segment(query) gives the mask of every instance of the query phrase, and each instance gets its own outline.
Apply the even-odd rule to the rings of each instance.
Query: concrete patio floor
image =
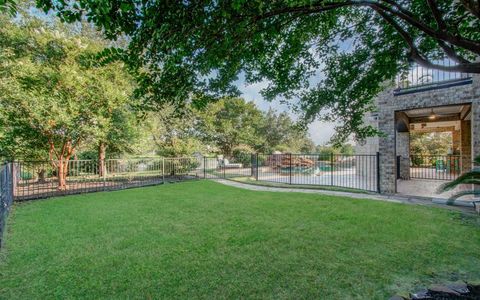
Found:
[[[450,181],[442,180],[418,179],[414,179],[406,180],[399,179],[397,182],[397,192],[399,195],[423,197],[432,198],[449,199],[453,195],[459,191],[467,189],[469,187],[460,187],[454,190],[445,192],[439,191],[442,185]],[[465,200],[473,200],[473,197],[469,196],[465,196],[460,199]]]

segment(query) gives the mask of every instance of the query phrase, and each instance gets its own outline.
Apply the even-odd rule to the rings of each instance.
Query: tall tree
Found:
[[[198,117],[194,110],[187,108],[182,115],[176,114],[175,107],[168,105],[164,105],[163,107],[155,109],[153,112],[148,112],[145,120],[146,134],[146,139],[144,143],[147,149],[163,156],[172,156],[176,157],[183,156],[189,156],[198,151],[204,152],[206,147],[200,139],[198,131]]]
[[[216,102],[209,104],[206,109],[199,112],[199,128],[204,141],[215,144],[225,156],[231,156],[233,149],[237,146],[244,144],[256,148],[264,143],[264,137],[258,133],[261,125],[263,116],[261,111],[256,107],[254,103],[248,102],[241,98],[224,98]]]
[[[152,101],[170,101],[181,103],[192,95],[204,94],[204,100],[227,94],[235,96],[239,92],[233,85],[239,73],[244,71],[247,83],[255,83],[265,79],[269,84],[262,94],[268,99],[279,97],[287,100],[299,98],[298,108],[304,112],[304,120],[308,122],[318,117],[330,121],[340,121],[338,140],[346,140],[352,132],[359,140],[376,132],[373,128],[363,124],[362,115],[372,108],[372,98],[382,90],[384,82],[393,78],[399,71],[407,69],[411,60],[424,66],[449,71],[480,73],[480,8],[478,1],[460,0],[325,0],[225,1],[203,0],[198,1],[80,0],[75,2],[46,0],[37,0],[38,6],[46,10],[53,9],[66,21],[75,21],[85,16],[104,30],[107,36],[113,39],[122,32],[132,37],[128,51],[114,52],[138,70],[139,88]],[[446,56],[457,63],[451,66],[442,66],[437,60]],[[318,84],[312,84],[312,78],[318,75],[320,70],[326,75]]]
[[[48,153],[51,164],[57,169],[58,189],[65,190],[69,161],[81,143],[92,137],[98,137],[110,121],[105,112],[116,107],[128,99],[128,91],[123,88],[129,84],[120,62],[106,66],[91,65],[91,57],[103,48],[78,36],[70,36],[64,32],[50,28],[38,20],[21,20],[24,24],[18,25],[18,21],[11,21],[2,17],[0,21],[0,104],[2,111],[2,127],[6,136],[14,137],[19,143],[14,146],[37,147],[41,144]]]
[[[259,128],[259,134],[264,137],[263,140],[263,144],[260,150],[268,153],[276,150],[294,153],[303,152],[309,152],[313,150],[314,146],[313,142],[311,141],[305,128],[299,125],[295,122],[292,119],[286,112],[277,113],[273,109],[269,109],[265,114],[261,125]]]

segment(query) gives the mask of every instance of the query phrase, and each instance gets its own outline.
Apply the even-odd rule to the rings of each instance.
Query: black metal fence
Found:
[[[433,69],[424,67],[417,64],[414,64],[410,69],[397,76],[396,81],[397,90],[408,89],[413,88],[433,86],[440,84],[446,84],[458,82],[465,80],[471,79],[471,75],[467,73],[459,72],[450,72]],[[446,59],[444,60],[435,61],[440,65],[447,66],[452,66],[456,64],[451,60]]]
[[[309,185],[341,187],[375,192],[379,192],[379,154],[370,155],[316,154],[247,154],[249,155],[237,156],[226,160],[221,157],[205,157],[206,165],[205,177],[229,178],[248,177],[256,181],[271,182],[280,184],[297,185]]]
[[[14,184],[13,167],[11,163],[8,163],[0,165],[0,247],[2,246],[3,240],[3,236],[5,229],[6,223],[6,219],[13,201],[14,193]]]
[[[201,178],[203,174],[201,159],[192,157],[184,158],[153,158],[131,159],[107,159],[102,163],[96,160],[72,160],[67,163],[65,182],[63,186],[59,179],[59,161],[20,161],[12,163],[13,169],[16,174],[15,200],[26,200],[81,193],[114,190],[159,184],[166,182],[173,182]]]
[[[449,180],[455,180],[462,172],[466,158],[462,159],[462,157],[458,155],[437,156],[429,155],[410,155],[410,178],[417,179]]]
[[[106,159],[103,163],[96,160],[70,160],[63,169],[65,174],[63,182],[59,166],[62,162],[54,161],[17,161],[9,164],[14,187],[13,194],[15,200],[27,200],[90,192],[114,190],[159,184],[169,182],[206,178],[245,178],[251,180],[293,185],[312,185],[341,187],[379,192],[379,155],[359,155],[285,154],[256,154],[244,153],[234,155],[228,158],[221,156],[208,157],[204,156],[179,158]]]

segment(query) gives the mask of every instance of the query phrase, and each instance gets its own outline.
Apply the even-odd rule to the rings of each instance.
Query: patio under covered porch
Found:
[[[471,169],[472,165],[472,148],[471,103],[440,106],[410,109],[396,112],[395,116],[396,130],[396,192],[403,195],[437,198],[448,198],[459,190],[472,188],[468,186],[462,187],[455,191],[441,192],[441,186],[447,182],[455,179],[462,173]]]

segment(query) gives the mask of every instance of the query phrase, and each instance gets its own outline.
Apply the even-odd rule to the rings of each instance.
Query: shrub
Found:
[[[251,166],[252,158],[252,154],[254,151],[250,146],[246,145],[242,145],[234,148],[232,152],[233,152],[232,162],[237,163],[242,163],[244,167],[248,167]]]
[[[24,180],[29,180],[33,178],[33,177],[32,173],[31,173],[27,171],[21,171],[20,176],[21,179]]]

